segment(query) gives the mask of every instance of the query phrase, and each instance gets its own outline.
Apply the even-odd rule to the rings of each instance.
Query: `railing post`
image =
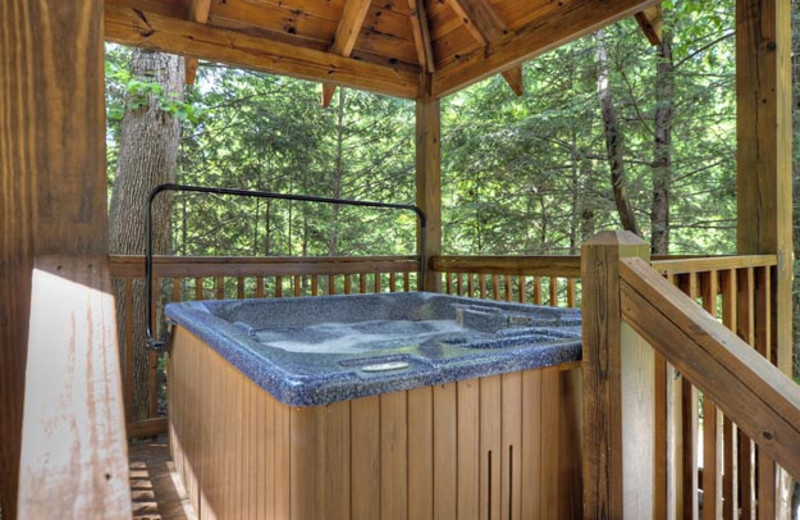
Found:
[[[619,263],[620,258],[637,256],[649,260],[649,245],[630,232],[603,232],[588,240],[582,245],[583,380],[583,443],[584,517],[588,519],[609,518],[639,519],[652,517],[654,505],[654,402],[654,352],[628,325],[621,321]]]

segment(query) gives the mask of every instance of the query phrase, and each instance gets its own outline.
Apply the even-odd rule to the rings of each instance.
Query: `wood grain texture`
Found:
[[[70,257],[45,257],[36,261],[33,274],[26,379],[28,389],[25,398],[20,467],[19,518],[57,518],[65,515],[76,518],[130,518],[131,514],[123,404],[114,305],[105,256],[84,258]]]
[[[654,361],[633,333],[626,331],[623,335],[619,267],[619,259],[631,256],[649,258],[649,247],[639,238],[628,232],[603,232],[585,242],[582,247],[583,312],[583,393],[584,515],[595,518],[646,518],[653,514],[653,457],[635,458],[646,452],[648,443],[641,439],[652,439],[653,419],[653,400]]]
[[[796,449],[800,439],[800,391],[794,383],[743,341],[715,319],[699,309],[681,293],[642,261],[624,260],[619,264],[622,277],[623,313],[626,320],[686,376],[750,437],[754,439],[761,449],[794,475],[800,473],[800,456]]]
[[[442,227],[441,202],[441,114],[440,101],[427,94],[431,79],[430,73],[422,73],[421,81],[424,92],[422,98],[416,102],[416,204],[425,214],[427,221],[425,232],[425,250],[421,252],[427,260],[441,254]],[[429,262],[425,264],[425,286],[423,290],[434,292],[441,292],[441,278],[433,273]],[[418,229],[418,236],[422,231]]]
[[[782,0],[739,0],[736,4],[737,180],[737,248],[739,254],[776,254],[777,261],[775,305],[777,327],[775,340],[778,365],[786,374],[791,374],[792,316],[791,292],[792,268],[792,127],[791,48],[791,15],[789,3]]]
[[[442,97],[499,72],[561,45],[604,26],[643,10],[655,4],[658,0],[618,0],[612,1],[590,0],[573,0],[554,3],[547,9],[532,11],[538,15],[523,27],[508,33],[494,42],[493,52],[486,54],[482,48],[472,53],[464,53],[463,58],[438,69],[433,88],[434,97]]]
[[[25,0],[11,0],[0,3],[0,66],[3,72],[0,82],[0,176],[3,188],[0,192],[0,220],[2,227],[0,242],[0,290],[4,297],[0,309],[0,404],[3,415],[0,427],[0,506],[5,518],[16,518],[19,464],[33,265],[35,257],[47,255],[73,255],[82,257],[106,254],[107,247],[103,62],[102,23],[102,0],[50,3]]]
[[[469,380],[314,407],[295,408],[280,404],[183,328],[177,326],[170,361],[170,426],[175,457],[193,504],[197,504],[202,518],[283,518],[291,520],[400,518],[405,519],[482,520],[481,509],[500,519],[580,518],[580,508],[574,508],[574,498],[580,495],[580,483],[572,479],[579,455],[571,457],[579,430],[580,392],[564,393],[563,381],[578,378],[578,370],[556,367]],[[548,413],[541,415],[545,399]],[[544,492],[548,503],[538,499]]]
[[[313,48],[296,45],[279,40],[256,36],[232,29],[175,18],[154,10],[142,10],[135,0],[106,0],[105,13],[105,36],[107,40],[123,44],[149,48],[160,51],[207,59],[247,68],[313,80],[324,80],[328,82],[400,97],[417,97],[419,93],[419,80],[417,75],[399,68],[348,58]]]

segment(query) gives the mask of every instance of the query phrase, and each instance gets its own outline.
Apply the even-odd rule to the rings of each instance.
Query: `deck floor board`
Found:
[[[153,440],[132,442],[129,446],[130,480],[132,495],[132,510],[134,520],[197,520],[197,516],[191,505],[185,488],[170,457],[167,437],[163,435]]]

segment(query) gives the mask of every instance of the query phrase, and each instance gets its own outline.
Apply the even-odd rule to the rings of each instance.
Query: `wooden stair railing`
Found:
[[[710,396],[720,409],[763,451],[795,477],[800,477],[800,387],[745,342],[697,305],[640,258],[620,259],[620,287],[622,318],[629,324],[674,366],[684,374],[706,395]]]
[[[19,519],[84,518],[131,518],[131,507],[122,390],[114,307],[107,258],[101,257],[41,258],[34,261],[24,405],[18,505]]]
[[[774,365],[776,328],[787,325],[770,319],[774,257],[727,259],[730,264],[720,274],[712,261],[709,273],[688,265],[687,278],[666,272],[678,265],[650,265],[647,243],[626,232],[605,232],[584,243],[582,260],[584,344],[584,500],[586,518],[699,518],[738,518],[738,507],[743,518],[757,514],[759,519],[786,518],[788,475],[800,478],[800,387]],[[703,506],[697,505],[697,405],[702,406],[701,423],[704,452]],[[665,388],[674,388],[671,398],[663,393]],[[721,306],[723,319],[716,318]]]

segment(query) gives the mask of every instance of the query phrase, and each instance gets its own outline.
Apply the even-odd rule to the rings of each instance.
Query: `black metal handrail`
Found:
[[[165,183],[155,187],[149,194],[146,212],[146,241],[145,264],[145,277],[147,300],[147,318],[146,323],[147,345],[149,349],[159,349],[163,347],[165,341],[156,341],[153,336],[152,325],[152,301],[153,297],[152,282],[152,264],[153,260],[152,245],[152,203],[157,195],[166,191],[205,193],[259,198],[264,199],[287,200],[356,206],[414,211],[418,217],[421,231],[419,237],[419,262],[420,270],[418,287],[424,288],[425,254],[425,239],[426,217],[422,210],[414,205],[409,205],[314,196],[277,193],[262,191],[227,188],[220,188]]]

